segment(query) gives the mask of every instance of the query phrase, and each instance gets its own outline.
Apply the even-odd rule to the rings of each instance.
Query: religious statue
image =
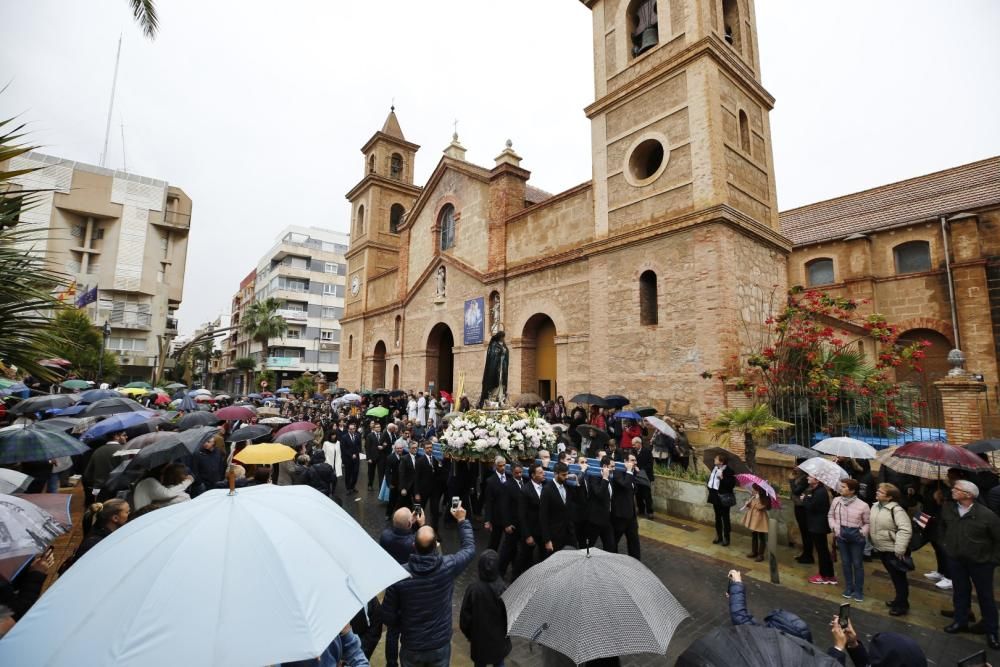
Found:
[[[446,291],[446,270],[444,266],[439,266],[439,267],[436,273],[436,290],[435,295],[440,298],[444,298]]]
[[[479,403],[481,409],[487,402],[492,403],[499,407],[505,404],[507,396],[508,366],[509,356],[508,349],[504,341],[505,334],[502,330],[491,336],[487,351],[482,384],[482,391]]]
[[[500,328],[500,308],[501,306],[499,293],[495,292],[491,294],[489,307],[490,321],[490,330],[491,334],[495,334],[499,332]]]
[[[658,43],[658,19],[656,7],[656,0],[643,0],[635,9],[635,27],[631,36],[633,44],[632,53],[633,57],[640,55],[654,46]]]

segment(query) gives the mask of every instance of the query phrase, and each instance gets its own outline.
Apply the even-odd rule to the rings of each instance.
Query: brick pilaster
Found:
[[[979,404],[980,394],[986,391],[986,385],[982,382],[972,379],[969,375],[947,377],[934,383],[941,395],[944,421],[949,444],[964,446],[984,437],[983,420]]]

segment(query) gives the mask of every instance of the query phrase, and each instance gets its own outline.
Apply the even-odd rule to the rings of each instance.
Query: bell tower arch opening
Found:
[[[557,373],[557,359],[555,343],[556,329],[554,322],[548,315],[539,312],[528,319],[522,332],[521,367],[521,393],[537,393],[543,400],[553,400],[558,394]]]
[[[436,390],[453,391],[454,383],[453,375],[454,371],[454,337],[451,329],[446,323],[438,323],[431,331],[428,337],[426,349],[425,387],[433,383]]]

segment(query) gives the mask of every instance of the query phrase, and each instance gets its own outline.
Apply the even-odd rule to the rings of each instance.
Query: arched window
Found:
[[[893,249],[896,273],[901,274],[928,271],[932,269],[929,242],[925,241],[910,241],[897,246]]]
[[[394,339],[395,347],[399,347],[401,342],[401,316],[397,315],[395,318],[394,329]]]
[[[647,270],[640,275],[639,283],[640,311],[640,324],[645,325],[656,325],[658,322],[657,276],[653,271]]]
[[[807,283],[810,286],[817,286],[830,284],[835,281],[833,260],[829,258],[816,258],[806,263]]]
[[[403,217],[405,212],[404,207],[400,204],[397,203],[392,205],[390,212],[390,232],[394,233],[398,233],[399,227],[402,223]]]
[[[442,251],[452,248],[455,243],[455,213],[454,206],[448,204],[442,210],[439,217],[440,241],[440,248]]]
[[[375,161],[376,159],[374,154],[369,156],[368,163],[368,169],[369,173],[375,173]]]
[[[739,112],[739,130],[741,147],[744,152],[749,155],[751,154],[751,142],[748,116],[744,110],[740,109]]]
[[[364,233],[364,222],[365,210],[363,205],[359,205],[356,218],[355,232],[358,236]]]
[[[349,335],[348,346],[348,359],[353,358],[353,335]]]
[[[741,41],[741,23],[739,9],[738,0],[722,0],[723,13],[724,35],[725,41],[734,47],[735,51],[742,52]]]
[[[627,11],[627,24],[631,41],[630,54],[635,57],[654,47],[658,42],[658,20],[656,4],[656,0],[632,0]]]
[[[390,168],[390,177],[397,180],[401,179],[403,175],[403,159],[401,155],[397,153],[393,153],[391,157]]]

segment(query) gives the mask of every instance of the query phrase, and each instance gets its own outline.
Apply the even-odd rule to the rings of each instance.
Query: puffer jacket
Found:
[[[452,600],[455,579],[463,572],[475,555],[475,543],[471,524],[468,520],[458,523],[461,536],[461,548],[456,554],[444,556],[438,553],[423,555],[414,553],[404,567],[412,576],[389,587],[383,601],[383,618],[386,625],[401,632],[401,647],[413,651],[428,651],[437,649],[449,643],[452,636]]]
[[[769,627],[811,643],[813,638],[811,632],[805,621],[794,613],[781,609],[774,609],[764,620],[764,626]],[[733,625],[759,625],[748,611],[746,605],[746,592],[745,585],[741,582],[730,581],[729,586],[729,604],[731,621]]]
[[[879,552],[890,553],[906,553],[912,534],[912,526],[910,518],[905,509],[898,503],[894,501],[885,504],[876,502],[871,508],[870,514],[869,531],[870,539],[875,550]]]

